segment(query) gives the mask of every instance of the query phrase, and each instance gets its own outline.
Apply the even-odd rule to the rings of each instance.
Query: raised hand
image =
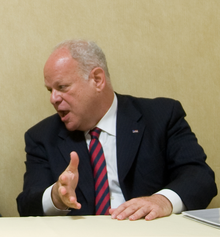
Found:
[[[80,209],[81,208],[81,204],[77,202],[77,199],[75,191],[76,187],[77,187],[78,181],[79,176],[78,171],[79,158],[77,153],[75,152],[71,152],[70,157],[70,162],[68,166],[64,172],[60,175],[58,180],[54,185],[52,189],[52,199],[55,206],[59,209],[64,210],[68,208]]]

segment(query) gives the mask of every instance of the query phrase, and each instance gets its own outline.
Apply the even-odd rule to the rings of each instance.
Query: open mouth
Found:
[[[61,111],[61,117],[65,117],[69,112],[70,111]]]
[[[68,111],[58,111],[59,114],[62,119],[66,117],[66,115],[70,112]]]

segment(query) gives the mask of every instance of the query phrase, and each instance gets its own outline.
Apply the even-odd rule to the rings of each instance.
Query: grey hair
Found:
[[[57,45],[54,49],[55,50],[61,48],[67,48],[69,51],[73,59],[74,59],[79,63],[79,67],[82,73],[84,78],[87,79],[92,69],[96,68],[97,67],[101,67],[104,71],[107,79],[110,83],[110,76],[105,55],[102,50],[96,43],[92,41],[80,40],[66,40]]]

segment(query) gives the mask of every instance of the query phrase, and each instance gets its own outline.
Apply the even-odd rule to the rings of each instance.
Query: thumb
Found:
[[[71,172],[73,173],[77,171],[79,162],[79,158],[77,153],[75,152],[71,152],[70,155],[70,162],[66,170]]]

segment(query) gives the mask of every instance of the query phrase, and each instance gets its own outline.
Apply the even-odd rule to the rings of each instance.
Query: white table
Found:
[[[12,217],[0,218],[0,236],[3,237],[59,237],[63,236],[92,237],[114,237],[145,236],[149,237],[154,236],[160,237],[165,236],[174,237],[183,236],[192,237],[196,236],[203,237],[201,236],[212,237],[220,237],[220,229],[209,226],[186,218],[181,215],[171,215],[171,216],[150,221],[146,221],[143,219],[136,221],[132,221],[126,220],[122,221],[114,220],[109,216],[94,216],[64,217]]]

